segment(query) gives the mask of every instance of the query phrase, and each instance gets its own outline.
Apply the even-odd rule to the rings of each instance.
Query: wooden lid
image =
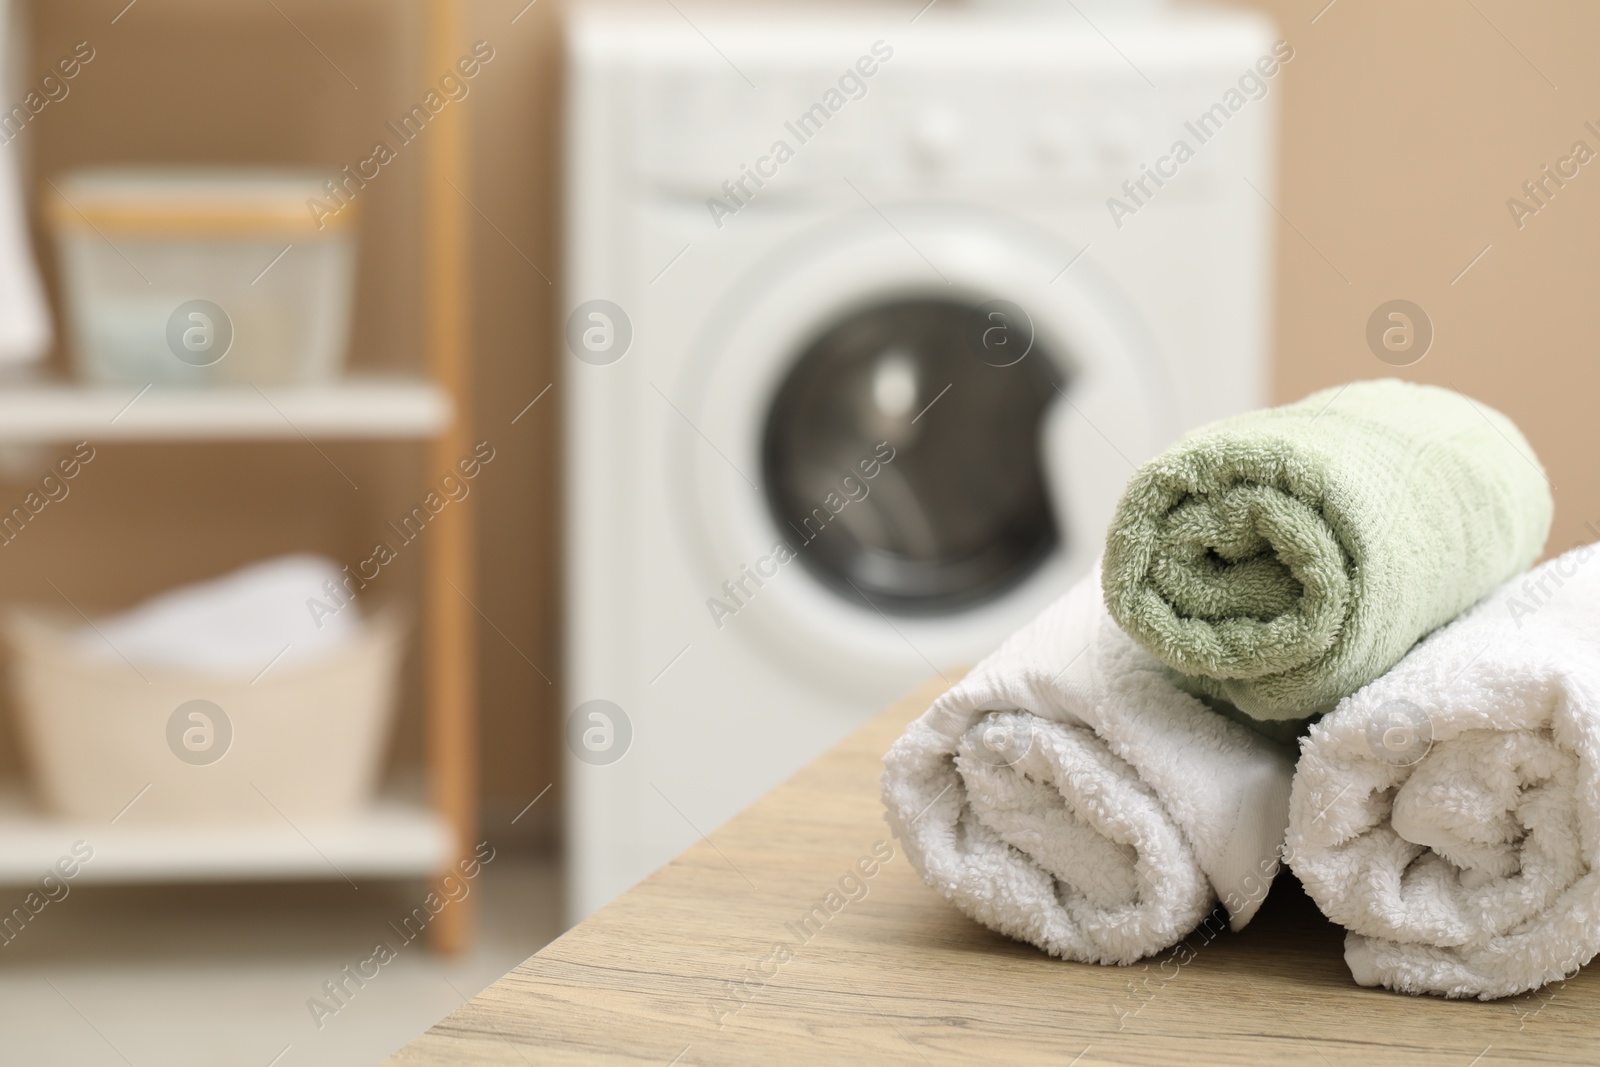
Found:
[[[45,199],[48,220],[57,233],[86,229],[155,235],[200,235],[215,236],[282,234],[300,239],[348,234],[359,206],[349,191],[341,190],[342,203],[326,189],[327,176],[315,171],[256,167],[109,167],[77,170],[51,182]]]

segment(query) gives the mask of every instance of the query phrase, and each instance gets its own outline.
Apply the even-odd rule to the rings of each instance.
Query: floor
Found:
[[[393,925],[422,903],[428,888],[420,883],[210,887],[75,887],[66,898],[50,903],[10,941],[0,946],[0,1062],[45,1065],[144,1067],[299,1067],[377,1063],[560,933],[560,880],[553,864],[497,856],[474,883],[482,922],[474,950],[449,961],[430,954],[425,940],[407,943]],[[336,1000],[324,990],[324,983],[343,978],[345,991]],[[370,977],[359,986],[340,971],[358,966]],[[388,946],[388,959],[373,950],[380,941]]]

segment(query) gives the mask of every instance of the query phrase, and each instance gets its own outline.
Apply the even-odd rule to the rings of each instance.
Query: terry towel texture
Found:
[[[1394,670],[1349,698],[1309,731],[1294,780],[1289,839],[1291,865],[1325,915],[1347,928],[1346,959],[1357,982],[1405,992],[1488,999],[1522,993],[1569,974],[1600,951],[1600,545],[1571,551],[1502,587],[1467,615],[1419,644]]]
[[[938,699],[893,746],[885,758],[883,790],[889,824],[922,877],[976,921],[1068,960],[1127,964],[1169,947],[1191,932],[1221,899],[1236,930],[1254,916],[1274,875],[1286,824],[1291,755],[1176,688],[1164,668],[1117,628],[1104,610],[1097,572],[1087,577]]]
[[[1538,558],[1550,526],[1553,505],[1543,472],[1522,434],[1505,416],[1451,390],[1387,380],[1358,382],[1311,395],[1298,403],[1237,416],[1202,428],[1134,473],[1108,534],[1103,579],[1107,607],[1122,627],[1198,692],[1225,700],[1258,720],[1314,717],[1394,665],[1419,638],[1446,622]]]

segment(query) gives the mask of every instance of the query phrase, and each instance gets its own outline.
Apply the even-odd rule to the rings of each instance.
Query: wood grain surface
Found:
[[[1180,948],[1128,969],[1066,963],[992,933],[962,915],[919,880],[886,830],[878,797],[881,753],[941,688],[933,686],[885,713],[702,842],[497,982],[394,1056],[403,1067],[600,1063],[629,1065],[906,1064],[930,1067],[970,1062],[1072,1066],[1283,1063],[1335,1066],[1395,1063],[1447,1067],[1600,1063],[1600,981],[1592,971],[1536,994],[1490,1003],[1407,997],[1354,986],[1341,957],[1342,931],[1324,919],[1290,876],[1282,877],[1255,922],[1242,933],[1195,934]],[[893,858],[879,865],[872,854],[883,842],[894,848]]]

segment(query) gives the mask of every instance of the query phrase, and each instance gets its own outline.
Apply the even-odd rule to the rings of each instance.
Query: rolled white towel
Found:
[[[933,703],[889,750],[882,784],[888,822],[921,876],[967,914],[987,926],[1072,961],[1127,964],[1168,948],[1191,932],[1221,899],[1236,930],[1255,915],[1276,872],[1287,816],[1292,760],[1281,748],[1174,687],[1162,667],[1116,627],[1103,606],[1097,569]]]
[[[1600,951],[1600,566],[1595,545],[1566,553],[1503,586],[1467,613],[1421,642],[1388,673],[1341,702],[1305,738],[1293,786],[1289,851],[1291,865],[1324,913],[1347,929],[1345,958],[1357,983],[1405,992],[1488,999],[1519,994],[1568,975]]]

